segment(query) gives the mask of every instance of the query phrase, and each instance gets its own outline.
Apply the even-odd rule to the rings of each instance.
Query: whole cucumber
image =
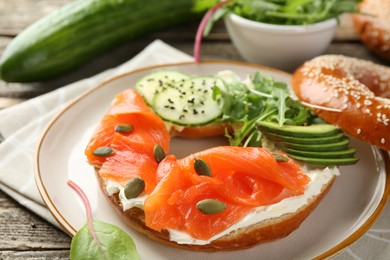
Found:
[[[82,65],[101,54],[125,42],[148,33],[170,27],[174,25],[192,21],[199,18],[199,14],[193,11],[196,0],[76,0],[64,6],[38,21],[20,33],[6,48],[0,59],[0,79],[9,82],[31,82],[48,80],[64,74]]]

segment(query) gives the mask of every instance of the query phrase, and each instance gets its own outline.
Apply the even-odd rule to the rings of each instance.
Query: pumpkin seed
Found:
[[[158,163],[162,161],[166,156],[166,155],[162,147],[160,147],[162,146],[158,144],[154,146],[154,156],[156,160]]]
[[[139,196],[143,191],[145,187],[145,183],[143,179],[141,178],[136,177],[127,182],[127,183],[124,189],[124,194],[127,199],[135,198]]]
[[[195,158],[194,161],[194,168],[198,175],[202,175],[211,177],[212,175],[212,173],[210,168],[207,162],[206,163],[203,159],[197,158]]]
[[[119,124],[115,126],[115,132],[131,132],[133,129],[133,125],[129,124]]]
[[[272,153],[272,154],[278,163],[279,162],[288,162],[289,158],[288,160],[288,157],[285,156],[280,154],[274,153]]]
[[[106,146],[103,146],[98,148],[93,151],[93,155],[101,157],[107,156],[113,153],[115,151],[111,148]]]
[[[196,205],[196,206],[201,213],[209,215],[212,214],[216,214],[220,213],[226,209],[226,204],[223,202],[218,200],[210,199],[206,199],[199,201]]]

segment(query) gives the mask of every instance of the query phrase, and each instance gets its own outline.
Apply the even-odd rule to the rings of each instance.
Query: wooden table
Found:
[[[57,229],[20,205],[0,190],[0,259],[7,258],[16,259],[68,259],[71,239],[68,235]],[[46,83],[28,84],[7,83],[0,81],[0,109],[9,106],[59,87],[71,82],[93,75],[108,68],[116,66],[130,59],[153,40],[158,38],[186,53],[192,54],[193,42],[197,25],[188,25],[149,35],[124,45],[93,61],[86,66],[64,77]],[[11,40],[23,29],[36,20],[70,1],[71,0],[0,0],[0,54]],[[333,42],[327,49],[325,53],[342,54],[367,59],[379,63],[384,63],[375,57],[360,43],[355,34],[348,19],[344,19]],[[241,60],[240,56],[231,43],[222,23],[220,23],[208,38],[204,40],[202,47],[202,59],[222,59]]]

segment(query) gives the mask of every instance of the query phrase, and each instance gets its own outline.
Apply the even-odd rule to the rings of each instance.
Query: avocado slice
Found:
[[[312,158],[301,156],[290,154],[286,154],[291,158],[300,161],[316,165],[328,166],[343,165],[348,165],[355,164],[359,159],[355,157],[341,158],[333,158],[329,159],[325,158]]]
[[[285,148],[284,151],[288,154],[310,158],[317,158],[332,159],[345,158],[349,158],[353,157],[356,152],[356,148],[350,148],[343,150],[345,149],[338,151],[323,151],[319,152],[313,151],[305,151],[288,148]]]
[[[339,129],[335,126],[328,124],[315,124],[308,126],[299,126],[285,125],[281,127],[278,123],[262,121],[258,123],[258,128],[263,132],[270,132],[276,134],[293,137],[302,137],[306,138],[323,137],[330,136],[334,135],[339,132]]]
[[[308,126],[294,126],[286,125],[281,127],[279,124],[272,122],[258,122],[258,127],[265,137],[274,143],[278,148],[286,153],[290,158],[310,164],[325,166],[346,165],[357,163],[358,158],[354,157],[356,149],[352,148],[349,148],[349,139],[335,126],[325,123],[319,124],[315,124]]]
[[[299,144],[284,142],[275,142],[277,146],[281,148],[281,149],[288,148],[304,151],[315,151],[319,152],[319,151],[323,152],[330,151],[338,151],[347,149],[349,144],[349,140],[348,138],[344,138],[343,140],[332,143],[316,144]]]
[[[268,139],[272,141],[281,142],[285,142],[297,144],[316,144],[331,143],[339,141],[340,141],[346,136],[341,132],[339,132],[333,135],[324,137],[311,137],[307,138],[301,137],[295,137],[282,135],[269,132],[263,132],[264,136]]]

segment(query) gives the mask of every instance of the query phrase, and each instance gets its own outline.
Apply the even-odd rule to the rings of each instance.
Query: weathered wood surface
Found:
[[[48,224],[48,223],[22,207],[0,190],[0,259],[65,259],[69,258],[70,237],[56,228]]]
[[[69,253],[70,239],[68,235],[57,229],[16,203],[4,193],[0,191],[0,259],[68,259]],[[153,34],[128,43],[97,59],[76,71],[64,77],[50,82],[38,84],[29,84],[7,83],[0,81],[0,108],[14,104],[77,80],[95,74],[108,68],[116,66],[131,58],[146,46],[154,39],[159,38],[171,45],[187,53],[192,55],[193,41],[197,25],[190,25]],[[71,0],[0,0],[0,55],[9,43],[19,32],[38,19],[70,1]],[[349,19],[344,19],[334,40],[325,53],[343,54],[381,62],[362,46],[353,30]],[[202,59],[221,59],[242,60],[236,50],[232,45],[222,23],[220,23],[202,45]]]

